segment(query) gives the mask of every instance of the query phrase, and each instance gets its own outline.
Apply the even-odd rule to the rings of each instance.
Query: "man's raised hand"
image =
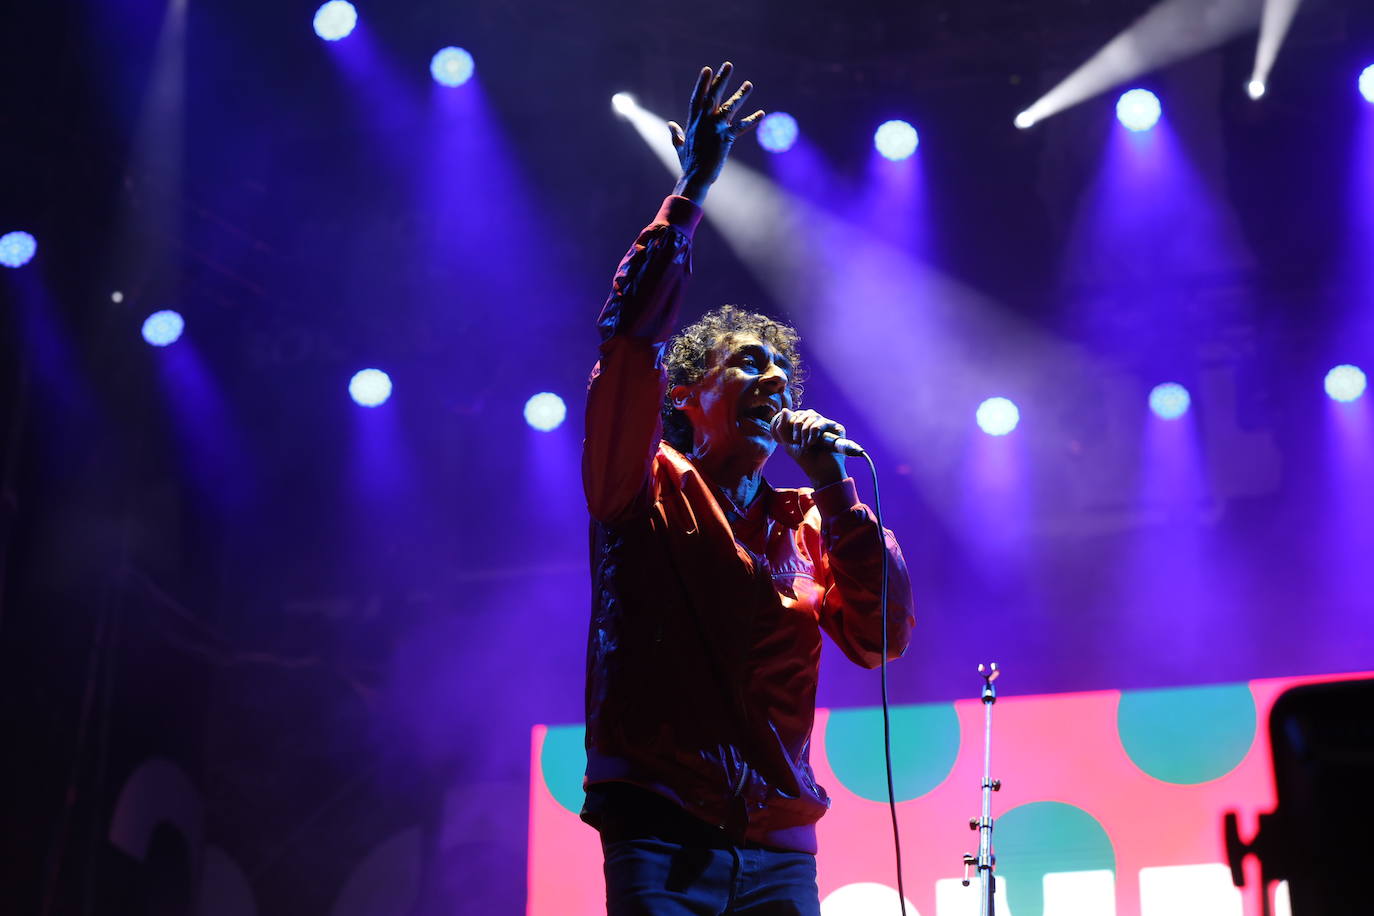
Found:
[[[752,84],[746,80],[728,99],[722,101],[733,66],[728,60],[713,74],[710,67],[703,68],[693,89],[685,128],[676,122],[669,122],[668,126],[682,166],[682,174],[674,193],[702,203],[710,187],[718,177],[734,143],[738,136],[755,126],[765,113],[759,110],[737,121],[732,120],[752,90]]]

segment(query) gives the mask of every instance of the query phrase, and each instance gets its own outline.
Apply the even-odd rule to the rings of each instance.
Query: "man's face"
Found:
[[[701,380],[690,386],[676,386],[673,391],[674,402],[690,419],[694,428],[694,451],[700,455],[731,456],[764,462],[777,446],[770,429],[771,419],[780,409],[793,407],[790,381],[793,368],[786,356],[751,332],[723,335],[708,357],[708,370]]]

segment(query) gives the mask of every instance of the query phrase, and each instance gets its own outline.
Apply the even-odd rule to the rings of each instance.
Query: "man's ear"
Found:
[[[670,399],[674,407],[681,410],[695,401],[696,394],[694,389],[688,386],[682,385],[676,385],[671,388],[669,393]]]

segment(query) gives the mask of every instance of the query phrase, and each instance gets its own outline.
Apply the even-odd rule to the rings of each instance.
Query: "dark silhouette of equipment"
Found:
[[[1270,916],[1270,883],[1286,879],[1293,916],[1368,916],[1374,909],[1370,885],[1362,870],[1374,866],[1374,716],[1374,683],[1374,679],[1310,684],[1290,689],[1280,696],[1270,713],[1270,735],[1278,806],[1273,812],[1259,815],[1259,829],[1249,844],[1240,839],[1236,812],[1228,812],[1224,817],[1225,844],[1235,886],[1244,887],[1243,859],[1253,853],[1261,863],[1261,913]]]

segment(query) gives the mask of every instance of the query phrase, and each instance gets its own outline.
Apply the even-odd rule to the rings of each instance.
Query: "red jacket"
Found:
[[[711,486],[688,457],[661,441],[661,410],[667,382],[662,356],[690,270],[690,244],[702,211],[686,198],[670,197],[624,258],[598,322],[602,340],[588,395],[582,477],[590,511],[593,599],[586,686],[588,785],[620,780],[657,792],[697,817],[725,829],[733,840],[815,853],[815,824],[830,802],[814,778],[808,759],[823,629],[856,664],[876,668],[881,656],[880,578],[884,544],[889,564],[889,658],[904,653],[913,623],[910,587],[901,552],[889,531],[880,540],[874,516],[857,498],[852,478],[815,491],[768,488],[732,526]]]

